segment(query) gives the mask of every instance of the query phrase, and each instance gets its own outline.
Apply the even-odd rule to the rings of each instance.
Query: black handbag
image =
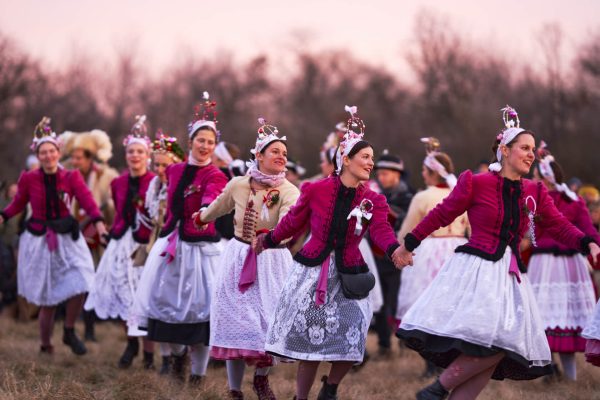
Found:
[[[368,297],[369,293],[374,287],[376,282],[373,274],[369,271],[363,273],[353,274],[343,273],[338,270],[338,275],[340,279],[343,293],[346,298],[359,300]]]

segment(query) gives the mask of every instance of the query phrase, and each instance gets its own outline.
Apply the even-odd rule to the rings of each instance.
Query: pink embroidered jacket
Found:
[[[128,228],[132,228],[134,238],[137,243],[148,243],[152,229],[152,221],[145,206],[145,200],[150,181],[154,178],[155,174],[149,171],[145,175],[137,177],[133,177],[127,171],[111,182],[112,195],[116,212],[114,222],[110,234],[113,239],[120,239],[126,232]]]
[[[514,181],[502,177],[494,172],[473,175],[471,171],[465,171],[460,175],[457,185],[446,199],[432,210],[412,232],[405,236],[405,245],[407,250],[412,251],[431,233],[441,227],[449,224],[457,217],[466,211],[471,225],[472,233],[468,243],[459,247],[454,251],[472,254],[491,261],[496,261],[502,258],[508,245],[510,246],[517,259],[519,269],[523,272],[525,268],[519,254],[518,247],[523,235],[528,228],[528,211],[535,211],[535,225],[571,248],[576,248],[585,253],[589,252],[588,245],[592,240],[573,225],[557,210],[547,190],[541,182],[536,183],[526,179]]]
[[[313,183],[305,183],[301,189],[301,194],[297,202],[275,228],[268,233],[265,239],[265,247],[271,248],[276,246],[285,239],[290,238],[310,224],[311,235],[309,240],[293,258],[305,266],[320,266],[333,249],[335,253],[336,268],[348,273],[360,273],[369,271],[358,247],[368,227],[371,239],[390,256],[399,245],[392,228],[387,219],[388,207],[385,197],[372,191],[361,184],[356,188],[346,188],[338,177],[329,177]],[[347,218],[351,211],[361,204],[362,199],[369,199],[373,205],[371,221],[364,222],[360,235],[355,235],[356,217]]]
[[[179,238],[184,241],[191,242],[205,241],[210,242],[218,242],[221,237],[214,227],[214,222],[210,222],[204,230],[199,230],[194,227],[192,219],[192,214],[207,206],[218,197],[227,183],[227,177],[216,167],[212,165],[201,167],[192,165],[188,163],[171,164],[167,169],[168,187],[167,214],[165,225],[160,233],[160,238],[169,235],[179,223]]]
[[[2,212],[3,219],[8,219],[23,211],[28,203],[31,203],[32,214],[26,225],[28,231],[36,235],[44,235],[47,226],[52,226],[54,230],[60,233],[71,232],[75,240],[78,236],[79,230],[77,222],[70,214],[72,198],[76,198],[80,205],[90,217],[93,222],[102,221],[102,216],[91,194],[78,170],[68,170],[61,168],[54,174],[45,174],[41,168],[36,170],[22,173],[17,184],[18,190],[14,199]],[[61,220],[61,226],[54,226],[55,222]]]
[[[565,195],[558,191],[552,189],[549,194],[558,210],[572,223],[595,242],[600,245],[600,235],[594,227],[587,207],[581,197],[576,201],[572,200]],[[536,235],[537,247],[533,247],[533,253],[551,253],[557,255],[573,255],[579,253],[581,249],[578,247],[573,248],[566,245],[562,242],[558,240],[546,230],[540,229],[536,229]]]

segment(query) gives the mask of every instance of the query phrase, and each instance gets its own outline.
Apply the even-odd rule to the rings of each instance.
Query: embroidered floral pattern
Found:
[[[184,198],[189,196],[193,194],[201,191],[201,185],[199,185],[189,184],[184,191]]]
[[[271,208],[280,201],[280,194],[279,190],[275,189],[271,189],[267,193],[263,198],[263,202],[267,208]]]

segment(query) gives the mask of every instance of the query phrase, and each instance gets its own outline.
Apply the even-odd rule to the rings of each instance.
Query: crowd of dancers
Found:
[[[321,175],[302,181],[303,167],[287,158],[289,147],[277,127],[260,117],[255,145],[246,164],[237,146],[220,138],[215,101],[205,95],[188,127],[187,153],[175,138],[159,130],[151,141],[143,116],[138,116],[124,143],[127,169],[120,175],[107,165],[113,147],[104,131],[55,134],[47,117],[36,126],[31,148],[40,167],[21,174],[13,200],[0,214],[0,224],[23,212],[29,215],[18,246],[18,294],[39,307],[40,352],[53,354],[51,339],[57,305],[66,302],[63,341],[78,356],[88,351],[73,327],[83,313],[86,340],[95,340],[94,319],[120,319],[129,339],[117,366],[128,369],[143,348],[143,368],[153,369],[156,341],[163,361],[159,372],[196,385],[205,381],[209,358],[225,361],[230,399],[243,399],[242,382],[246,366],[254,367],[253,390],[260,400],[277,398],[269,385],[269,371],[280,362],[297,362],[296,400],[308,399],[320,362],[331,363],[318,394],[318,400],[338,399],[337,389],[347,372],[365,361],[367,332],[372,325],[378,334],[378,357],[389,357],[393,333],[426,360],[425,374],[436,380],[416,394],[418,399],[474,399],[491,379],[533,379],[557,372],[551,353],[558,353],[566,378],[576,380],[575,352],[586,352],[587,361],[600,367],[600,311],[589,269],[598,262],[600,236],[582,199],[565,184],[563,171],[543,141],[537,145],[534,132],[522,128],[516,111],[508,106],[502,110],[504,127],[495,139],[494,160],[487,172],[475,174],[468,170],[455,177],[453,162],[435,137],[422,138],[426,150],[421,174],[427,189],[414,194],[402,178],[402,159],[385,151],[375,162],[373,147],[365,139],[365,126],[354,107],[347,107],[348,121],[338,123],[321,149]],[[378,179],[370,181],[374,169]]]

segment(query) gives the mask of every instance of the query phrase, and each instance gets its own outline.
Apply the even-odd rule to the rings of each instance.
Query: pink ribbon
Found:
[[[165,255],[168,259],[167,260],[167,264],[171,263],[174,259],[176,255],[176,247],[177,245],[178,231],[176,227],[175,229],[170,235],[168,239],[168,243],[165,249],[165,250],[159,255],[164,257]]]
[[[328,255],[322,264],[315,292],[315,304],[318,306],[325,304],[326,297],[327,291],[327,283],[328,275],[330,260],[331,255]]]
[[[254,283],[256,281],[257,271],[257,256],[251,246],[250,246],[246,257],[243,265],[238,286],[241,293],[245,293]]]
[[[516,257],[514,253],[512,253],[511,256],[510,264],[509,269],[509,274],[513,274],[516,278],[519,284],[521,283],[521,278]]]
[[[58,247],[58,240],[57,235],[55,231],[48,227],[46,229],[46,240],[48,248],[50,252],[54,252]]]

